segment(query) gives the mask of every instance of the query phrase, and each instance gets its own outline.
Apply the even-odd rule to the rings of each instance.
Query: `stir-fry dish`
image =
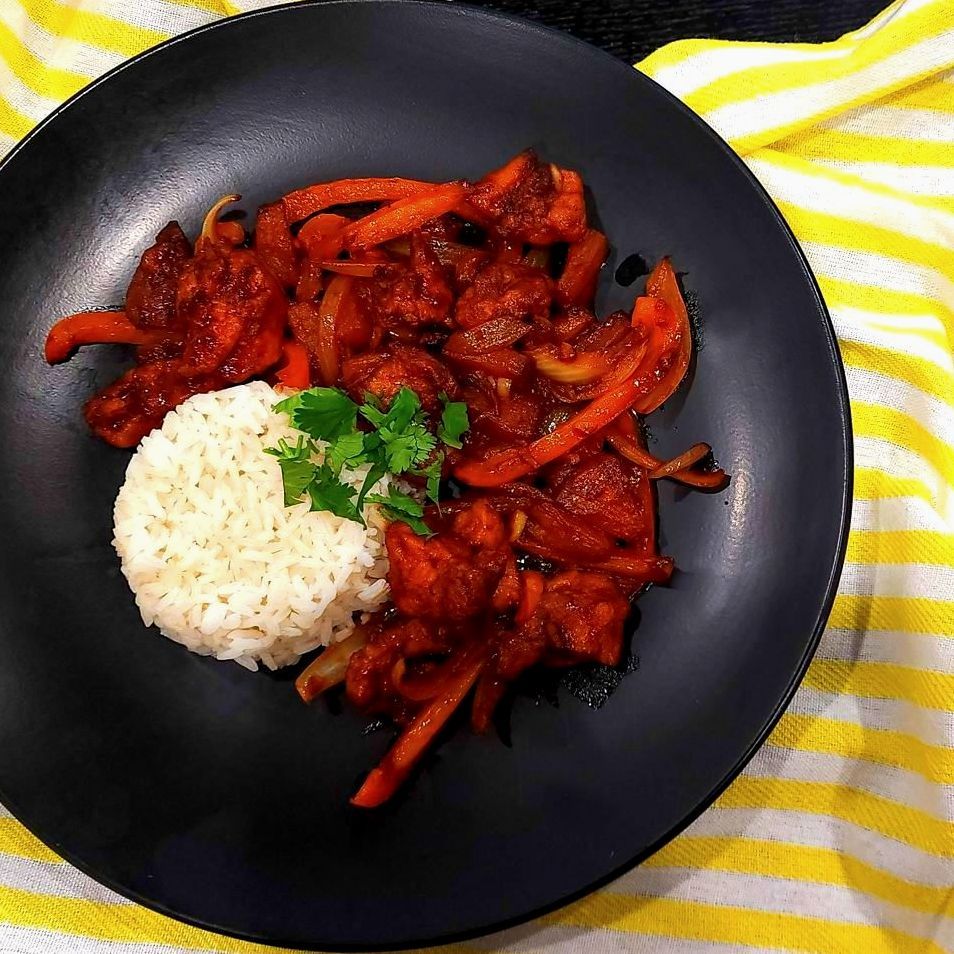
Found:
[[[135,346],[135,365],[87,402],[84,414],[93,434],[118,447],[134,447],[189,397],[264,378],[276,388],[291,434],[262,449],[280,468],[285,504],[365,526],[380,518],[387,561],[387,603],[361,617],[304,668],[295,684],[306,703],[341,684],[348,701],[365,714],[392,719],[402,731],[351,801],[356,807],[378,807],[399,789],[453,713],[466,704],[474,731],[485,732],[509,687],[532,666],[619,665],[631,602],[647,585],[667,582],[674,560],[657,552],[654,482],[664,477],[706,491],[721,490],[730,480],[701,442],[669,461],[653,455],[643,437],[642,418],[662,406],[682,382],[693,355],[690,319],[674,266],[666,257],[654,267],[630,313],[594,314],[594,292],[609,251],[608,239],[588,222],[582,177],[526,151],[474,183],[381,178],[340,180],[305,187],[259,209],[251,236],[225,209],[240,197],[228,195],[212,206],[194,246],[175,221],[166,226],[142,257],[121,310],[84,312],[58,321],[46,341],[46,359],[58,363],[83,344],[119,342]]]

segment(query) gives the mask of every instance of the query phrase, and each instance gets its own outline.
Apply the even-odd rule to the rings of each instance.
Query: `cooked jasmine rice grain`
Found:
[[[263,451],[284,437],[294,444],[298,434],[286,417],[271,410],[282,396],[261,381],[193,397],[166,416],[162,426],[145,437],[131,460],[114,508],[114,544],[146,625],[155,624],[164,635],[195,652],[256,669],[259,662],[272,669],[296,662],[303,653],[348,636],[358,616],[378,608],[387,597],[383,526],[374,507],[367,508],[369,528],[326,512],[310,512],[307,503],[285,508],[281,472],[276,459]],[[360,488],[366,467],[341,476]],[[374,488],[386,493],[387,477]]]

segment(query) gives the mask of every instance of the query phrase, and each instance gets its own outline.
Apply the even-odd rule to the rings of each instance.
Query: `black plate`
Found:
[[[845,387],[831,326],[805,261],[770,200],[723,143],[696,117],[642,75],[587,45],[530,24],[454,5],[348,1],[274,9],[207,27],[140,57],[84,91],[21,145],[0,169],[0,297],[4,310],[0,396],[0,754],[0,800],[62,856],[129,898],[196,924],[243,937],[303,947],[368,949],[427,943],[475,934],[539,914],[606,882],[655,850],[711,802],[757,748],[793,692],[823,628],[842,561],[850,501],[850,430]],[[704,339],[691,384],[651,421],[661,455],[707,439],[734,478],[730,490],[716,497],[661,487],[662,545],[681,568],[671,587],[654,589],[640,601],[635,644],[641,664],[599,712],[561,692],[558,708],[518,698],[512,716],[512,747],[460,731],[447,740],[401,800],[375,814],[348,809],[347,795],[389,744],[389,732],[362,735],[363,719],[300,703],[288,681],[200,658],[143,628],[110,546],[112,505],[128,456],[88,437],[79,406],[92,389],[113,379],[125,359],[119,350],[91,349],[54,370],[40,360],[44,334],[57,315],[119,301],[142,248],[171,216],[194,231],[212,199],[242,191],[246,209],[310,181],[357,174],[392,174],[439,179],[478,175],[527,145],[581,172],[615,252],[599,295],[604,310],[630,306],[636,288],[613,283],[614,265],[634,251],[650,262],[670,252],[700,304]]]

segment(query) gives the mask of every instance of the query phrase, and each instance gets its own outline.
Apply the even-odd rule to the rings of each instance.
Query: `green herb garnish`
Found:
[[[359,405],[338,388],[316,387],[297,393],[275,405],[274,410],[287,414],[301,433],[293,446],[283,439],[265,452],[276,457],[282,472],[286,506],[295,505],[307,497],[313,510],[325,510],[364,524],[363,509],[365,502],[378,504],[389,519],[407,522],[418,534],[427,535],[431,532],[423,520],[423,505],[393,486],[386,497],[369,491],[384,475],[412,474],[426,479],[426,497],[438,504],[441,474],[445,455],[437,443],[460,449],[462,435],[470,428],[466,404],[450,401],[446,394],[441,394],[442,411],[435,436],[427,427],[427,417],[414,390],[401,388],[385,410],[374,396],[366,393],[364,403]],[[370,468],[359,491],[341,479],[341,474],[365,466]],[[369,423],[371,430],[358,429],[359,418]]]
[[[441,420],[437,433],[439,438],[444,444],[458,449],[462,447],[461,437],[469,428],[469,418],[466,404],[462,402],[451,402],[446,394],[442,392],[439,397],[443,405]]]

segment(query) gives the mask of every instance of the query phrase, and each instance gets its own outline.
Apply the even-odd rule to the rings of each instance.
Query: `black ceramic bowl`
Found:
[[[4,307],[0,388],[0,798],[34,832],[68,860],[133,900],[208,928],[268,942],[325,949],[399,947],[473,935],[542,913],[610,880],[654,851],[708,805],[763,741],[803,674],[829,609],[843,554],[850,500],[850,430],[845,388],[831,326],[805,261],[774,206],[743,166],[703,123],[648,79],[590,46],[530,24],[457,5],[342,1],[267,10],[202,29],[141,56],[83,91],[19,146],[0,168],[0,299]],[[734,479],[726,493],[709,496],[660,487],[661,543],[680,568],[672,584],[640,599],[634,645],[641,664],[598,711],[562,691],[557,708],[518,697],[511,716],[512,742],[452,733],[396,803],[370,815],[348,807],[348,794],[389,745],[389,733],[363,734],[359,716],[301,704],[288,681],[195,656],[143,627],[110,546],[112,502],[129,456],[89,437],[80,403],[124,365],[121,350],[91,349],[53,370],[41,361],[41,341],[55,317],[86,307],[120,302],[141,249],[170,217],[195,231],[209,202],[227,192],[243,192],[247,210],[307,182],[343,176],[380,174],[439,179],[477,176],[527,145],[584,174],[592,209],[615,250],[598,295],[603,312],[630,305],[637,288],[614,283],[615,264],[634,251],[648,262],[671,253],[699,304],[703,337],[692,379],[650,422],[660,456],[706,439]]]

